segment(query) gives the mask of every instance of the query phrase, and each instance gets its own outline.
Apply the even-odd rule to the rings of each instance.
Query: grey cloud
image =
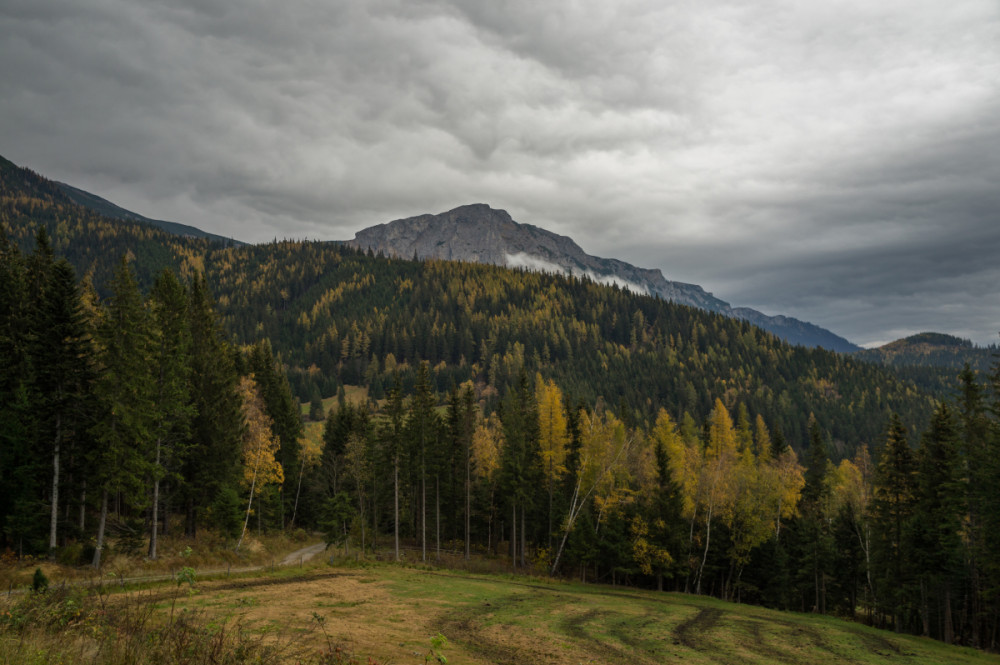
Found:
[[[572,236],[589,252],[663,269],[668,278],[699,283],[731,302],[812,320],[860,342],[919,326],[966,333],[980,342],[993,342],[1000,306],[995,297],[1000,171],[1000,7],[988,0],[805,3],[782,0],[690,4],[640,0],[564,3],[397,0],[275,3],[196,0],[161,3],[126,0],[9,0],[0,9],[0,154],[143,213],[257,241],[278,237],[349,238],[363,226],[476,201],[505,208],[517,219]]]

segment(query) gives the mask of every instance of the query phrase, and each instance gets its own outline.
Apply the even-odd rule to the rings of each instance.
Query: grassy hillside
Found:
[[[252,588],[223,584],[208,586],[177,605],[216,614],[244,605],[247,620],[276,631],[307,631],[316,624],[313,612],[319,614],[333,640],[360,655],[395,663],[421,661],[413,654],[426,652],[430,637],[440,632],[452,643],[445,651],[449,663],[570,664],[594,662],[630,665],[661,663],[949,663],[1000,663],[1000,658],[915,637],[897,635],[828,617],[785,613],[682,594],[651,592],[505,576],[481,575],[377,565],[353,569],[318,569],[305,579],[286,579]]]
[[[824,616],[783,613],[696,596],[554,582],[526,578],[370,564],[350,567],[319,566],[303,571],[292,569],[270,575],[197,582],[190,592],[168,586],[133,594],[145,603],[154,603],[156,623],[179,614],[220,631],[236,626],[272,649],[261,662],[349,662],[345,654],[356,654],[359,663],[423,663],[432,637],[440,633],[449,641],[441,650],[451,665],[597,663],[631,665],[670,663],[740,665],[780,663],[809,665],[830,663],[952,665],[1000,663],[1000,657],[911,636],[899,635]],[[0,633],[0,656],[15,657],[45,642],[14,644],[9,634]],[[65,644],[86,653],[76,626],[65,628]],[[31,655],[57,660],[58,645],[48,644],[49,653],[33,651]],[[344,658],[320,660],[329,647],[340,648]],[[109,608],[127,601],[119,594],[107,601]],[[79,662],[70,653],[64,662]]]

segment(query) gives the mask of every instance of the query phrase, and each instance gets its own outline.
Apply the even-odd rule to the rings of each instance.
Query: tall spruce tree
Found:
[[[419,495],[413,505],[419,506],[419,539],[421,543],[421,560],[426,562],[427,554],[427,476],[428,464],[435,449],[439,432],[438,416],[435,411],[436,400],[430,384],[429,369],[427,362],[419,364],[406,430],[411,464],[418,474]]]
[[[962,541],[963,521],[967,514],[965,490],[961,465],[958,426],[948,406],[942,403],[934,413],[929,428],[924,434],[916,456],[915,499],[910,529],[910,558],[919,579],[919,598],[922,633],[951,643],[954,637],[952,608],[953,594],[960,587],[965,553]]]
[[[29,542],[36,537],[39,525],[45,523],[39,512],[39,488],[45,463],[34,449],[35,410],[31,408],[33,383],[28,351],[29,329],[29,309],[27,271],[24,258],[15,244],[9,240],[0,224],[0,306],[0,546],[13,548],[19,555],[24,553],[26,541],[30,550],[34,549]]]
[[[191,334],[190,373],[191,378],[190,397],[193,412],[186,458],[182,469],[186,515],[185,533],[193,538],[196,534],[200,507],[212,505],[222,490],[236,490],[243,431],[242,401],[237,390],[239,377],[236,371],[234,355],[220,327],[205,278],[199,274],[191,281],[188,305],[189,326]]]
[[[112,294],[97,332],[99,347],[99,375],[95,385],[99,416],[92,430],[96,441],[93,463],[94,486],[101,492],[101,504],[93,566],[99,569],[105,540],[110,496],[121,495],[133,506],[142,505],[144,481],[149,472],[147,452],[152,438],[153,397],[152,393],[150,325],[143,301],[127,258],[123,258],[111,282]]]
[[[386,413],[388,418],[382,430],[382,437],[393,466],[393,517],[394,557],[395,561],[400,561],[400,480],[399,476],[401,459],[404,452],[404,416],[403,393],[400,377],[397,371],[393,378],[393,386],[390,392]]]
[[[153,446],[151,464],[151,512],[148,557],[155,560],[157,556],[162,481],[172,472],[177,470],[177,465],[185,453],[181,448],[190,435],[190,424],[194,411],[190,397],[190,361],[191,341],[186,290],[171,270],[166,270],[157,277],[149,296],[152,345],[150,358],[152,374],[152,428]]]
[[[893,628],[898,632],[903,631],[906,596],[910,580],[910,571],[907,559],[906,529],[913,512],[915,489],[913,455],[906,438],[906,433],[898,416],[893,414],[890,420],[885,445],[878,462],[875,473],[872,504],[874,565],[878,582],[878,597],[884,611],[892,618]]]
[[[51,479],[49,537],[50,552],[58,545],[57,532],[62,466],[68,452],[85,434],[89,412],[87,403],[92,379],[90,352],[90,331],[81,305],[80,294],[72,267],[63,259],[52,267],[40,306],[31,344],[31,360],[34,371],[37,409],[41,436],[50,454],[52,474]]]
[[[833,540],[827,512],[830,488],[826,478],[831,467],[822,429],[814,417],[809,425],[809,447],[806,454],[805,484],[802,491],[801,516],[797,524],[796,534],[801,556],[801,572],[803,587],[812,587],[812,611],[826,613],[826,582],[833,553]],[[804,602],[803,609],[810,609]]]
[[[535,393],[524,370],[519,373],[517,381],[506,393],[500,414],[505,442],[501,457],[500,477],[502,490],[507,497],[512,518],[511,527],[512,560],[516,561],[519,553],[521,566],[526,565],[526,540],[528,511],[534,511],[538,492],[543,487],[540,442],[540,428]],[[516,531],[520,524],[520,546]]]

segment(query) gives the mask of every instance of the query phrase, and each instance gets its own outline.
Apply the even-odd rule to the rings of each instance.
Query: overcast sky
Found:
[[[92,191],[136,212],[255,242],[279,238],[347,239],[372,224],[481,201],[510,212],[514,219],[572,237],[589,253],[662,269],[668,279],[696,283],[733,304],[812,321],[865,346],[926,330],[949,332],[984,344],[1000,341],[1000,6],[998,0],[769,0],[765,1],[483,0],[237,0],[1,0],[0,5],[0,155],[55,179]]]

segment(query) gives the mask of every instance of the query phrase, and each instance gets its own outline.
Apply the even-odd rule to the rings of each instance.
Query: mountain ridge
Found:
[[[923,332],[896,340],[875,348],[862,350],[854,354],[859,359],[897,367],[935,367],[950,370],[959,370],[967,365],[975,371],[986,373],[999,358],[997,345],[980,346],[974,345],[970,340],[943,333]]]
[[[208,239],[225,243],[239,245],[244,243],[236,239],[211,233],[190,225],[164,220],[149,218],[121,207],[99,196],[68,184],[57,181],[51,181],[72,202],[108,218],[149,224],[160,228],[176,235]]]
[[[26,167],[20,166],[0,155],[0,170],[21,179],[21,185],[30,189],[47,188],[50,196],[81,207],[108,219],[133,222],[150,225],[174,235],[218,241],[228,245],[243,245],[242,241],[204,231],[196,227],[181,223],[149,218],[121,207],[114,203],[97,195],[71,185],[47,178]]]
[[[859,351],[860,347],[830,331],[813,324],[782,315],[771,316],[750,308],[732,306],[696,284],[667,280],[660,269],[638,267],[621,260],[588,255],[571,237],[556,234],[536,226],[515,221],[504,209],[494,209],[484,202],[461,206],[440,214],[427,214],[396,220],[362,229],[347,244],[357,248],[408,258],[459,260],[570,274],[621,287],[750,322],[791,343],[843,352]]]

